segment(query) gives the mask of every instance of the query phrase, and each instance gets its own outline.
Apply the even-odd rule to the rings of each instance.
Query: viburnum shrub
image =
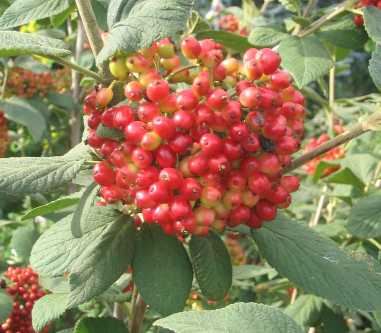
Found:
[[[210,228],[221,231],[225,228],[245,224],[252,228],[260,228],[263,222],[274,220],[278,208],[287,208],[291,201],[291,193],[298,189],[299,181],[296,176],[282,176],[282,169],[290,164],[292,154],[298,151],[303,133],[304,96],[293,87],[290,75],[279,67],[282,58],[272,49],[250,49],[245,52],[242,62],[236,58],[226,55],[222,45],[211,39],[197,40],[191,35],[182,41],[180,46],[182,54],[194,68],[181,67],[175,44],[168,38],[155,43],[149,48],[125,58],[117,56],[110,64],[110,70],[117,78],[126,82],[124,91],[127,103],[113,106],[113,87],[101,87],[86,98],[84,112],[88,116],[89,134],[87,142],[91,147],[95,148],[103,160],[95,165],[93,171],[94,180],[101,186],[99,193],[102,205],[122,202],[136,218],[136,223],[158,223],[167,234],[181,236],[185,234],[207,235]],[[98,136],[99,125],[122,133],[119,140]],[[180,82],[187,85],[178,90],[173,84]]]
[[[9,317],[0,325],[0,333],[36,333],[32,326],[31,312],[36,301],[45,295],[45,293],[41,288],[38,281],[38,275],[29,267],[8,267],[7,271],[4,274],[5,279],[0,279],[0,287],[6,290],[6,292],[13,300],[13,309]],[[48,332],[48,326],[41,333]]]
[[[0,110],[0,157],[4,157],[8,147],[9,142],[8,133],[7,119],[5,117],[4,112]]]

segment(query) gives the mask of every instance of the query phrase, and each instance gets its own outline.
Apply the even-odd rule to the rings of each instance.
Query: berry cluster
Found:
[[[13,310],[10,316],[0,327],[0,333],[35,333],[32,326],[31,312],[34,304],[37,300],[45,295],[38,282],[38,276],[31,268],[9,267],[5,273],[5,277],[8,281],[4,280],[0,280],[2,288],[6,289],[6,292],[14,299]],[[47,327],[46,329],[41,332],[47,332]]]
[[[381,9],[381,0],[360,0],[357,5],[357,7],[365,7],[372,6],[377,7]],[[356,26],[360,27],[363,26],[364,22],[363,16],[361,15],[355,15],[353,19]]]
[[[230,233],[231,234],[227,234],[226,239],[225,237],[224,242],[229,253],[232,261],[233,266],[234,265],[243,265],[247,264],[247,258],[244,247],[243,247],[238,238],[234,235]]]
[[[243,36],[248,36],[249,33],[246,27],[241,27],[240,23],[238,19],[235,15],[231,14],[230,14],[222,16],[219,20],[218,25],[220,29],[226,31],[235,33],[239,34]]]
[[[52,74],[53,84],[53,90],[59,93],[63,93],[69,91],[71,87],[71,71],[69,67],[66,67],[55,70]]]
[[[10,93],[16,95],[20,97],[30,98],[36,95],[45,96],[51,88],[53,84],[53,78],[49,72],[45,72],[40,74],[29,71],[22,68],[16,67],[11,70],[7,82],[7,87]]]
[[[108,107],[114,96],[111,87],[98,89],[87,97],[84,106],[84,113],[88,115],[89,134],[87,142],[105,159],[94,166],[93,177],[101,187],[100,194],[103,204],[122,202],[135,212],[137,223],[158,223],[166,233],[180,237],[185,234],[206,235],[211,228],[221,231],[227,226],[234,227],[240,224],[245,224],[253,228],[259,228],[263,222],[274,220],[278,208],[287,207],[291,201],[291,193],[298,189],[299,181],[296,176],[281,176],[282,168],[290,163],[292,154],[298,150],[304,130],[304,96],[292,87],[289,73],[279,69],[281,60],[278,54],[270,49],[250,49],[244,54],[242,63],[234,57],[225,57],[223,46],[210,39],[198,41],[192,35],[181,42],[181,51],[191,64],[182,68],[174,44],[168,39],[161,40],[151,47],[124,59],[120,57],[112,60],[110,70],[118,79],[127,81],[124,92],[129,104]],[[116,140],[99,136],[99,125],[120,133],[122,139]],[[181,87],[177,89],[173,82],[182,82]]]
[[[4,114],[0,109],[0,158],[5,156],[9,142],[8,133],[7,119],[5,118]]]
[[[344,148],[340,147],[336,147],[328,152],[312,160],[303,166],[304,169],[308,174],[313,175],[316,171],[317,167],[321,161],[335,161],[343,157],[345,153]],[[315,149],[319,146],[330,140],[329,134],[323,134],[316,138],[312,138],[306,146],[305,149],[305,153]],[[341,166],[331,166],[333,167],[326,168],[323,173],[324,176],[327,176],[338,170]]]

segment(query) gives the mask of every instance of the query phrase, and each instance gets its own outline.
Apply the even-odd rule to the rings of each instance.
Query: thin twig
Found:
[[[318,1],[319,0],[309,0],[309,1],[305,8],[303,12],[303,16],[305,17],[309,16],[309,15],[312,10],[316,5]]]
[[[73,99],[75,103],[74,107],[71,113],[70,126],[71,131],[70,136],[70,140],[71,148],[78,144],[81,140],[81,114],[79,106],[80,106],[80,97],[81,93],[80,80],[80,73],[72,69],[72,93]],[[74,55],[74,62],[78,62],[79,59],[83,50],[85,38],[84,30],[83,25],[80,19],[78,21],[77,33],[77,37]]]
[[[315,149],[309,152],[294,160],[288,167],[283,170],[283,174],[288,173],[296,169],[312,160],[317,157],[331,150],[336,147],[348,142],[353,139],[371,130],[374,124],[379,124],[381,121],[381,112],[377,112],[377,113],[371,116],[365,121],[362,122],[355,126],[349,131],[337,136],[329,141],[321,145]]]
[[[325,194],[322,194],[319,199],[318,205],[315,213],[312,219],[309,224],[309,227],[315,227],[318,223],[319,221],[323,210],[326,197],[326,195]],[[325,193],[327,190],[327,186],[324,186],[323,191]]]
[[[5,65],[4,68],[3,77],[3,81],[1,89],[1,99],[4,99],[6,90],[6,87],[8,79],[9,70],[7,65]]]
[[[125,311],[124,313],[123,305],[120,303],[116,302],[114,303],[113,312],[113,317],[120,320],[124,321],[125,317]]]
[[[48,56],[44,55],[40,55],[42,56],[50,59],[56,61],[56,62],[69,67],[69,68],[85,75],[93,78],[99,82],[102,82],[103,80],[101,76],[94,72],[77,64],[67,60],[61,57],[50,55]]]
[[[193,68],[197,68],[199,66],[197,65],[188,65],[183,67],[182,67],[170,73],[166,78],[167,82],[168,81],[172,78],[178,74],[182,72]]]
[[[297,36],[300,37],[304,37],[315,32],[316,31],[327,22],[331,20],[342,13],[347,10],[354,5],[357,1],[358,0],[349,0],[337,5],[334,10],[324,15],[314,22],[308,27],[305,29],[298,32]]]

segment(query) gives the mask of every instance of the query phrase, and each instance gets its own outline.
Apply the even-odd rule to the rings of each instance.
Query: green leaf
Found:
[[[377,88],[381,91],[381,46],[379,45],[378,45],[373,53],[369,63],[369,72],[372,79]]]
[[[326,74],[333,65],[333,63],[325,47],[317,37],[313,36],[303,37],[304,38],[294,37],[289,37],[281,41],[279,47],[279,52],[282,58],[282,67],[289,71],[293,77],[298,87],[301,88],[311,82],[319,78],[323,75]],[[294,60],[298,58],[298,62]]]
[[[117,23],[127,15],[132,7],[135,3],[135,1],[125,0],[110,0],[107,15],[107,24],[110,30],[116,23]]]
[[[46,215],[66,208],[75,205],[79,202],[80,199],[75,197],[65,197],[50,202],[46,204],[32,209],[25,214],[21,219],[22,221],[30,219],[35,217],[40,216]]]
[[[357,153],[355,154],[349,154],[341,161],[341,165],[346,167],[352,171],[355,176],[359,179],[365,184],[369,182],[373,179],[374,175],[374,171],[379,161],[379,159],[372,155],[368,153]]]
[[[83,303],[102,293],[110,287],[128,268],[134,256],[136,232],[135,226],[131,220],[122,215],[119,219],[107,226],[98,239],[89,246],[73,264],[71,269],[69,278],[71,289],[69,301],[69,308]]]
[[[67,50],[64,42],[58,39],[43,36],[39,34],[29,33],[25,33],[14,31],[0,31],[0,57],[6,57],[22,55],[32,55],[34,54],[46,56],[67,56],[71,54],[71,51]]]
[[[324,333],[345,333],[350,332],[346,320],[343,316],[343,314],[334,312],[332,309],[327,306],[324,306],[323,309],[321,317],[321,321],[324,328]]]
[[[347,227],[348,231],[353,235],[357,237],[364,238],[376,238],[381,236],[381,194],[374,194],[367,197],[363,198],[358,201],[352,208],[350,213],[348,222]]]
[[[185,31],[188,19],[190,17],[193,6],[193,1],[183,0],[164,0],[160,1],[154,0],[139,1],[135,0],[130,0],[128,9],[123,20],[114,25],[109,34],[107,42],[105,46],[99,54],[97,58],[97,63],[102,63],[106,61],[118,51],[133,52],[143,48],[149,47],[152,43],[165,37],[178,38],[184,30]]]
[[[61,13],[70,7],[70,0],[16,0],[7,9],[0,18],[0,29],[7,29],[12,28],[37,20]]]
[[[265,224],[263,228],[253,232],[253,236],[262,254],[273,267],[280,273],[305,291],[327,299],[344,306],[367,311],[377,310],[381,308],[381,275],[374,270],[367,261],[352,259],[331,240],[322,237],[310,228],[281,217],[272,222]]]
[[[13,97],[7,100],[0,100],[0,106],[4,111],[8,119],[23,125],[27,128],[35,141],[40,141],[47,129],[47,124],[45,119],[41,112],[27,101],[17,97]]]
[[[242,53],[253,46],[248,42],[247,38],[234,33],[223,31],[208,30],[204,30],[196,33],[196,38],[199,39],[213,38],[216,42],[220,43],[229,49],[239,53]]]
[[[36,331],[40,331],[50,322],[59,318],[64,314],[67,308],[68,298],[68,294],[54,294],[48,294],[41,298],[34,304],[32,312],[32,321],[33,327]]]
[[[188,311],[174,314],[166,318],[161,319],[155,322],[154,325],[168,329],[176,333],[197,333],[201,332],[206,333],[229,332],[252,333],[303,333],[302,329],[289,317],[280,310],[266,305],[251,303],[235,303],[224,308],[216,310]]]
[[[312,295],[302,295],[297,298],[295,302],[287,307],[286,306],[285,313],[295,320],[299,325],[308,327],[312,326],[316,326],[320,318],[324,303],[323,299]]]
[[[224,243],[218,235],[213,232],[209,232],[208,236],[204,237],[193,236],[189,244],[191,259],[198,283],[202,292],[208,299],[217,300],[223,299],[226,294],[229,290],[232,284],[232,266],[229,254]]]
[[[368,6],[363,9],[364,17],[364,26],[367,32],[371,39],[380,44],[381,42],[381,28],[380,24],[381,18],[381,10],[376,7],[372,6]]]
[[[187,298],[191,288],[193,277],[192,267],[187,254],[183,246],[176,238],[165,235],[160,227],[151,225],[144,228],[140,234],[136,246],[136,251],[133,263],[133,279],[136,284],[139,291],[145,302],[162,314],[166,315],[183,310]]]
[[[281,41],[289,36],[286,32],[282,31],[281,27],[275,26],[259,26],[252,30],[247,40],[252,44],[257,47],[272,47],[276,45]]]
[[[32,266],[41,276],[59,276],[64,274],[70,272],[74,262],[82,255],[84,251],[100,237],[107,226],[107,224],[94,229],[85,233],[83,237],[77,238],[72,235],[71,226],[72,215],[69,215],[64,218],[55,224],[42,234],[33,247],[30,260]],[[98,210],[99,219],[102,219],[102,211]]]
[[[25,262],[28,262],[31,251],[34,244],[38,240],[39,235],[36,229],[31,224],[26,226],[20,227],[13,232],[10,247],[16,254],[20,258]]]
[[[75,109],[75,103],[71,94],[67,93],[66,93],[49,92],[47,96],[49,102],[63,108],[68,110],[71,111]]]
[[[294,13],[297,13],[300,9],[300,0],[279,0],[280,3],[288,10]]]
[[[26,157],[2,159],[0,162],[0,192],[16,194],[22,194],[51,191],[69,182],[74,178],[81,168],[84,161],[63,156],[61,157]]]
[[[128,329],[121,320],[118,320],[114,318],[85,318],[78,322],[74,329],[73,333],[128,333]]]
[[[342,168],[331,175],[325,178],[325,182],[330,183],[340,184],[351,185],[360,189],[363,189],[364,185],[362,181],[353,173],[351,169],[344,167],[346,168]]]
[[[108,0],[106,2],[102,0],[93,0],[92,2],[92,6],[96,19],[98,25],[102,31],[107,31],[108,29],[107,22],[107,14]]]
[[[8,318],[12,311],[13,307],[13,300],[4,292],[0,290],[0,323],[2,323]]]
[[[110,128],[102,124],[100,124],[97,128],[96,132],[97,136],[101,137],[106,138],[117,140],[124,138],[124,136],[123,132],[119,130],[114,128]]]
[[[75,237],[81,237],[83,234],[82,228],[83,224],[87,224],[89,215],[94,207],[98,192],[99,188],[96,183],[93,182],[86,188],[74,213],[73,218],[71,224],[72,228],[72,232]]]
[[[352,15],[348,15],[335,22],[330,23],[323,26],[317,34],[320,38],[325,40],[331,43],[337,47],[345,48],[350,49],[357,49],[362,48],[367,39],[366,35],[362,29],[358,29],[354,23]]]

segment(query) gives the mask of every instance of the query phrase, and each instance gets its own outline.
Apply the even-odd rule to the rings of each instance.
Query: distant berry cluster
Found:
[[[9,267],[4,275],[7,280],[0,280],[1,286],[14,300],[12,314],[0,326],[0,333],[36,333],[32,326],[31,312],[34,304],[37,300],[45,295],[38,282],[38,276],[31,268],[13,267]],[[40,332],[47,332],[47,329]]]

